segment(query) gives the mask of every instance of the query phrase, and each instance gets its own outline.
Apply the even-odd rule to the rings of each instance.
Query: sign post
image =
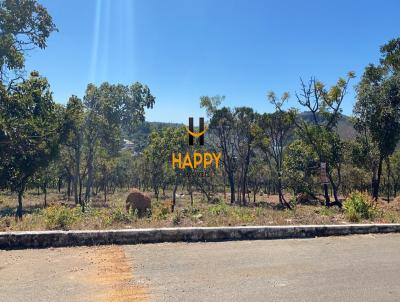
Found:
[[[320,176],[321,184],[323,184],[324,185],[329,183],[329,180],[327,176],[326,167],[326,162],[321,162],[320,165]]]

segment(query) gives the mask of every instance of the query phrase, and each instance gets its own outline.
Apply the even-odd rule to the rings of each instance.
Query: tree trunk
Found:
[[[76,148],[75,151],[75,165],[74,178],[73,176],[74,182],[74,196],[75,204],[79,204],[80,202],[79,183],[80,185],[80,153],[78,148]]]
[[[323,184],[324,193],[325,201],[325,206],[328,207],[330,206],[330,202],[329,191],[328,184],[324,183],[326,184]]]
[[[226,201],[226,183],[227,185],[226,180],[226,174],[227,173],[223,172],[223,182],[224,190],[223,188],[224,198],[225,203]]]
[[[232,205],[235,201],[235,188],[234,177],[232,173],[229,176],[230,192],[231,192],[230,201]]]
[[[391,172],[390,167],[390,161],[388,158],[386,162],[387,168],[387,201],[389,204],[390,200],[390,176]]]
[[[174,186],[173,193],[173,198],[171,207],[171,211],[174,212],[175,207],[176,203],[176,193],[178,186],[178,182],[176,181]]]
[[[91,146],[89,147],[88,160],[88,176],[86,189],[85,200],[87,202],[89,202],[91,198],[92,193],[93,177],[93,169],[94,151],[93,146]]]
[[[279,202],[286,207],[286,208],[291,209],[291,207],[289,203],[288,203],[284,197],[283,191],[282,188],[282,183],[281,178],[282,177],[278,176],[278,190]]]
[[[58,179],[58,185],[57,183],[58,187],[58,193],[62,192],[61,191],[62,183],[62,179],[60,176]]]
[[[67,199],[68,201],[71,195],[71,176],[68,177],[67,192]]]
[[[45,185],[43,189],[44,195],[44,207],[47,207],[47,185]]]
[[[374,172],[373,183],[373,196],[372,196],[375,201],[377,201],[379,196],[379,192],[380,182],[382,171],[382,167],[383,159],[381,158],[380,157],[377,174],[376,177]]]
[[[18,205],[16,213],[16,218],[20,220],[22,220],[23,214],[23,198],[24,188],[25,187],[21,188],[20,189],[18,192]]]
[[[79,192],[78,196],[79,200],[79,204],[81,205],[83,213],[84,211],[84,200],[82,200],[82,195],[83,183],[81,179],[80,178],[79,187]]]
[[[108,185],[108,179],[106,171],[104,174],[105,174],[104,177],[105,178],[104,183],[104,201],[106,204],[107,200],[107,193],[108,187],[107,183]]]

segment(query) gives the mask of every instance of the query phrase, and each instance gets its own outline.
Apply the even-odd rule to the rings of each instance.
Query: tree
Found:
[[[283,111],[282,108],[283,104],[288,100],[289,94],[285,93],[279,101],[273,92],[269,92],[268,98],[272,104],[276,107],[276,111],[270,114],[266,113],[259,116],[258,121],[258,130],[257,134],[258,140],[258,145],[264,153],[267,158],[271,157],[273,161],[275,170],[277,174],[277,186],[279,198],[279,202],[287,208],[291,208],[289,203],[285,199],[282,186],[283,172],[283,164],[284,152],[289,140],[293,124],[292,115],[288,112]]]
[[[355,126],[359,134],[358,140],[361,141],[364,148],[363,153],[368,155],[370,162],[366,164],[371,167],[372,175],[371,185],[373,199],[378,199],[382,170],[383,162],[393,153],[400,138],[400,67],[399,63],[400,51],[400,39],[396,39],[381,47],[381,65],[376,66],[372,64],[367,65],[362,78],[357,87],[357,100],[353,111],[356,119]]]
[[[291,142],[286,148],[284,155],[283,166],[285,179],[288,187],[294,191],[294,194],[303,193],[314,195],[314,178],[319,168],[318,155],[314,151],[312,147],[301,140],[298,139]]]
[[[311,116],[310,120],[303,118],[297,118],[293,114],[293,120],[296,126],[298,135],[306,143],[313,148],[318,155],[320,163],[326,163],[326,174],[332,187],[335,201],[331,204],[327,183],[323,184],[324,193],[326,206],[336,205],[341,207],[341,203],[338,198],[338,192],[341,182],[341,164],[343,159],[342,154],[343,144],[336,130],[337,124],[342,115],[341,110],[342,103],[346,94],[349,82],[355,76],[353,72],[349,72],[346,79],[340,78],[335,85],[328,90],[323,83],[315,79],[311,79],[307,85],[301,80],[301,93],[296,93],[296,97],[300,105],[306,108]]]
[[[84,211],[84,203],[82,202],[80,189],[82,180],[81,173],[81,163],[83,144],[83,129],[85,116],[83,103],[77,96],[70,97],[66,107],[63,126],[63,139],[62,143],[65,148],[65,167],[73,179],[74,200],[76,204],[80,204]]]
[[[171,209],[173,213],[176,203],[176,192],[179,184],[182,183],[183,178],[182,171],[173,169],[172,164],[172,155],[178,156],[178,153],[184,154],[187,149],[187,137],[185,128],[181,127],[179,128],[166,128],[162,130],[152,132],[149,144],[144,151],[144,155],[146,160],[151,181],[151,184],[157,199],[158,199],[160,187],[170,185],[172,185],[173,191]]]
[[[10,72],[14,71],[17,73],[23,69],[25,64],[25,53],[37,47],[42,49],[46,47],[46,43],[48,38],[52,32],[57,30],[50,16],[45,8],[35,0],[5,0],[0,2],[0,81],[4,82],[9,79],[11,85],[14,79],[21,78],[10,79]]]
[[[398,192],[400,188],[400,150],[398,150],[390,157],[391,169],[391,175],[393,187],[394,195],[396,197]]]
[[[221,159],[226,175],[227,175],[230,188],[230,202],[233,203],[235,202],[235,175],[237,170],[238,162],[237,148],[236,147],[237,143],[236,141],[237,137],[235,134],[235,126],[234,115],[232,111],[227,107],[223,107],[223,108],[215,110],[211,118],[209,128],[209,134],[216,136],[216,148],[222,151],[222,159]]]
[[[16,214],[22,220],[23,195],[26,187],[31,178],[39,169],[47,166],[57,155],[58,151],[61,110],[53,101],[49,85],[46,79],[39,76],[38,72],[32,72],[30,78],[18,84],[12,92],[6,93],[4,87],[0,89],[1,91],[0,114],[0,131],[2,138],[0,145],[0,183],[3,188],[8,187],[13,191],[18,193],[18,206]]]
[[[92,84],[88,85],[84,99],[85,110],[87,111],[85,122],[85,133],[87,149],[87,171],[88,175],[87,180],[85,198],[86,202],[90,200],[92,192],[94,173],[94,163],[96,146],[100,143],[110,152],[116,155],[120,148],[123,131],[128,132],[133,130],[137,124],[144,121],[144,108],[152,108],[155,98],[151,95],[150,90],[147,86],[137,82],[129,86],[121,85],[112,85],[108,83],[104,83],[97,87]]]
[[[146,173],[149,177],[150,183],[157,200],[158,200],[160,188],[165,180],[167,172],[169,160],[168,150],[164,148],[166,140],[164,136],[165,132],[163,131],[153,131],[150,136],[150,140],[148,145],[143,152],[146,163]]]
[[[254,145],[255,133],[255,121],[256,116],[252,108],[248,107],[240,107],[234,109],[234,123],[232,126],[235,130],[236,142],[235,146],[238,157],[238,167],[240,167],[239,173],[239,184],[241,187],[241,198],[238,199],[244,204],[246,204],[247,184],[247,178],[249,169],[250,161],[254,154],[253,149]]]

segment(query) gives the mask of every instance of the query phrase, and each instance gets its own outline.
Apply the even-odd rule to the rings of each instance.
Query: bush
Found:
[[[228,211],[228,207],[226,203],[223,201],[209,207],[209,210],[211,214],[215,216],[220,215],[226,215]]]
[[[171,206],[170,203],[159,203],[155,205],[152,210],[153,214],[154,217],[158,220],[166,220],[171,210]]]
[[[79,208],[70,208],[60,205],[55,205],[45,208],[42,213],[44,217],[47,229],[59,229],[68,230],[71,226],[73,224],[81,217],[81,213]]]
[[[183,217],[182,218],[182,214],[181,211],[177,210],[174,214],[172,220],[173,225],[178,225],[180,224]]]
[[[137,218],[137,209],[128,213],[124,208],[120,207],[116,207],[112,209],[111,218],[111,223],[129,223],[133,221]]]
[[[344,203],[343,206],[345,213],[349,220],[353,222],[357,222],[363,219],[370,219],[374,217],[375,211],[373,207],[372,208],[372,203],[370,198],[367,193],[362,193],[358,191],[351,193]]]

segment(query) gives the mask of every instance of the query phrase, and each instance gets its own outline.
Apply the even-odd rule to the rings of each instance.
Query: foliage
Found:
[[[71,226],[73,224],[80,218],[80,211],[76,208],[72,208],[72,209],[62,205],[54,205],[46,208],[42,213],[44,217],[46,225],[48,229],[61,229],[68,230]]]
[[[135,211],[132,211],[128,212],[122,207],[115,207],[112,209],[111,216],[111,223],[128,223],[138,218],[137,208]]]
[[[336,130],[338,122],[342,115],[342,103],[347,92],[349,83],[355,76],[353,72],[349,72],[346,79],[340,77],[336,84],[327,89],[324,83],[313,78],[307,84],[301,81],[301,93],[296,93],[296,97],[300,105],[310,112],[313,118],[309,121],[295,117],[296,110],[292,110],[293,121],[297,129],[297,135],[316,152],[319,161],[326,163],[326,173],[333,190],[335,202],[331,204],[327,184],[322,185],[324,188],[325,202],[327,206],[336,205],[341,206],[338,196],[338,191],[342,182],[341,175],[341,166],[343,162],[343,144]]]
[[[14,191],[19,192],[20,196],[18,212],[18,216],[22,218],[22,195],[25,190],[27,183],[32,180],[33,175],[41,168],[45,167],[58,155],[60,137],[59,132],[61,125],[61,121],[63,108],[55,104],[53,100],[49,85],[46,79],[39,76],[38,72],[32,72],[30,78],[20,83],[9,93],[4,92],[0,106],[0,135],[2,138],[2,142],[0,146],[0,187],[7,187]]]
[[[53,31],[57,30],[50,16],[45,8],[35,0],[5,0],[0,2],[0,81],[10,80],[10,71],[19,71],[23,69],[25,64],[25,55],[26,51],[31,50],[37,46],[42,49],[46,47],[46,43],[49,36]]]
[[[224,202],[220,202],[216,204],[209,207],[209,212],[213,215],[226,215],[228,211],[228,205]]]
[[[287,186],[293,190],[295,194],[303,192],[312,192],[315,184],[314,179],[319,168],[317,155],[312,148],[301,140],[295,140],[287,146],[284,156],[283,165]]]
[[[370,219],[374,217],[375,211],[372,205],[372,201],[366,192],[364,193],[357,191],[351,193],[344,203],[343,206],[345,213],[350,221],[357,222],[362,219]]]

